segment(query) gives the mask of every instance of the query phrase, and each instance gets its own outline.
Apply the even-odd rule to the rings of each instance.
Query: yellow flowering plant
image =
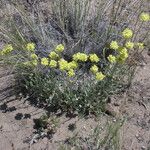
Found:
[[[41,58],[41,64],[44,66],[48,66],[49,64],[49,59],[44,57],[45,58]]]
[[[86,54],[78,52],[79,53],[74,54],[73,56],[73,60],[76,61],[81,61],[86,62],[88,60],[88,56]]]
[[[13,48],[11,44],[9,44],[5,45],[5,47],[0,51],[0,55],[6,55],[13,51]]]
[[[120,47],[119,46],[117,42],[118,41],[112,41],[110,44],[110,48],[116,50]]]
[[[63,52],[64,50],[65,49],[63,44],[60,44],[56,46],[55,51],[58,52]]]
[[[34,53],[32,55],[31,53],[31,58],[37,60],[38,60],[38,56]]]
[[[150,21],[150,14],[143,12],[140,14],[140,20],[145,22]]]
[[[66,61],[67,60],[61,59],[58,61],[59,65],[59,69],[63,71],[68,70],[70,69],[68,65],[68,62]]]
[[[96,74],[98,72],[99,68],[95,65],[93,65],[90,69],[90,71],[94,74]]]
[[[28,43],[26,46],[27,51],[34,52],[35,48],[35,44],[33,43]]]
[[[56,68],[57,66],[57,61],[53,60],[50,60],[49,66],[52,68]]]
[[[124,63],[128,57],[129,56],[128,53],[127,49],[123,47],[122,47],[119,52],[119,55],[117,57],[117,61],[120,63]]]
[[[78,63],[74,61],[72,61],[68,63],[68,67],[71,69],[77,69],[78,65]]]
[[[96,62],[96,63],[100,61],[100,58],[95,54],[91,54],[90,53],[89,58],[91,62]]]
[[[136,46],[140,49],[144,49],[144,43],[136,43]]]
[[[126,48],[131,49],[135,48],[134,47],[134,43],[129,41],[125,43]]]
[[[101,72],[97,72],[96,75],[96,80],[100,81],[104,79],[106,76]]]
[[[133,34],[133,31],[131,29],[127,28],[124,30],[123,29],[122,35],[125,39],[129,39],[132,38]]]
[[[68,72],[68,76],[71,77],[75,76],[75,73],[73,69],[70,69]]]
[[[110,63],[116,63],[116,57],[112,55],[110,55],[106,58],[108,59]]]
[[[56,52],[52,51],[51,53],[50,51],[49,57],[52,59],[56,60],[60,57],[59,56]]]

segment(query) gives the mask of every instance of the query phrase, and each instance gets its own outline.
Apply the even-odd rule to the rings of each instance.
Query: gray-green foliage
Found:
[[[54,107],[63,111],[73,112],[74,111],[85,114],[88,113],[92,113],[97,114],[104,110],[107,99],[113,94],[115,94],[121,91],[129,85],[130,80],[129,76],[133,70],[133,68],[129,68],[125,66],[120,65],[120,66],[109,67],[105,72],[107,73],[107,78],[102,81],[96,81],[94,77],[89,73],[77,72],[76,77],[72,78],[68,78],[65,74],[58,71],[50,69],[50,70],[45,69],[45,71],[42,69],[37,69],[33,70],[28,68],[22,67],[19,68],[18,79],[19,77],[19,84],[22,86],[21,91],[24,90],[26,94],[27,92],[30,98],[30,101],[35,100],[38,104],[46,103],[47,106]]]

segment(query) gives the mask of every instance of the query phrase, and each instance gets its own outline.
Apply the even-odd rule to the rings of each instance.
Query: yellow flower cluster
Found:
[[[35,48],[35,44],[33,43],[29,43],[26,45],[26,49],[31,52],[34,52]]]
[[[78,64],[74,61],[68,63],[66,60],[62,59],[60,59],[59,62],[59,69],[63,71],[67,71],[68,72],[68,76],[71,77],[75,75],[75,73],[74,68],[75,70],[78,66]]]
[[[59,65],[59,69],[63,71],[68,70],[69,70],[68,66],[68,62],[66,60],[62,59],[61,59],[58,61]]]
[[[91,54],[90,53],[89,58],[91,62],[97,62],[95,63],[99,62],[100,59],[99,58],[96,54]]]
[[[71,68],[68,72],[68,76],[71,77],[75,76],[75,71],[72,69]]]
[[[88,56],[86,54],[78,52],[79,53],[74,54],[73,56],[73,60],[77,62],[77,61],[81,61],[86,62],[88,58]]]
[[[59,56],[56,52],[52,51],[53,52],[50,52],[49,56],[50,58],[55,60],[59,58]]]
[[[94,74],[96,74],[98,72],[99,68],[95,65],[93,65],[90,69],[90,71]]]
[[[100,61],[100,58],[95,54],[90,54],[89,57],[85,53],[81,53],[79,52],[73,55],[72,57],[72,61],[70,62],[68,62],[62,58],[60,59],[58,52],[62,52],[64,50],[64,46],[61,44],[55,48],[55,51],[50,52],[48,59],[47,57],[45,57],[41,58],[40,61],[41,65],[46,66],[48,66],[52,68],[56,68],[58,64],[60,70],[65,71],[67,71],[68,76],[71,77],[75,76],[75,69],[79,68],[78,67],[78,63],[76,62],[80,61],[85,62],[89,59],[92,63],[96,63]],[[26,66],[30,67],[37,66],[38,64],[38,60],[39,60],[38,56],[34,53],[35,48],[35,44],[33,43],[28,43],[26,46],[26,50],[30,52],[30,60],[26,62],[22,63]],[[95,75],[97,80],[101,80],[106,76],[99,72],[98,73],[99,69],[98,66],[94,65],[89,70]],[[9,44],[4,47],[4,48],[1,52],[1,54],[5,54],[11,52],[13,49],[12,45]],[[60,60],[57,62],[58,58]]]
[[[100,81],[104,79],[106,76],[101,72],[99,72],[99,69],[97,65],[93,65],[90,69],[90,70],[95,76],[96,80]]]
[[[0,53],[0,55],[5,55],[13,51],[13,48],[11,44],[9,44],[5,45],[5,46]]]
[[[99,81],[103,80],[106,76],[101,72],[97,72],[96,75],[96,79]]]
[[[134,48],[134,43],[129,41],[128,43],[127,41],[125,45],[127,47],[125,48],[132,49]]]
[[[50,67],[52,68],[56,68],[57,66],[57,61],[53,60],[51,60],[49,64]]]
[[[150,15],[147,13],[144,12],[140,14],[140,20],[145,22],[150,21]]]
[[[57,52],[63,52],[64,50],[64,46],[61,44],[57,45],[57,46],[55,50]]]
[[[32,60],[30,61],[31,65],[36,66],[37,66],[38,62],[38,56],[34,53],[32,54],[30,55],[32,56],[30,56]]]
[[[62,59],[60,59],[59,62],[59,66],[60,70],[64,70],[62,71],[67,70],[67,71],[71,69],[76,69],[78,66],[77,62],[73,61],[68,63],[66,60]]]
[[[121,47],[119,50],[119,54],[117,58],[117,61],[120,63],[124,63],[125,61],[128,57],[128,52],[126,48],[125,47]]]
[[[139,49],[144,49],[144,43],[138,43],[135,45],[137,45]]]
[[[127,28],[122,32],[122,36],[126,39],[132,38],[133,34],[133,31],[131,29]]]
[[[117,42],[116,41],[112,41],[110,44],[110,48],[114,50],[117,50],[119,47]]]
[[[115,63],[116,61],[116,57],[112,55],[110,55],[106,58],[108,59],[110,63]]]
[[[71,69],[76,69],[78,66],[77,62],[73,61],[68,63],[68,68]]]
[[[31,53],[31,58],[37,60],[38,60],[38,56],[34,53],[32,55]]]
[[[45,57],[41,59],[41,64],[44,66],[48,66],[49,64],[49,59]]]

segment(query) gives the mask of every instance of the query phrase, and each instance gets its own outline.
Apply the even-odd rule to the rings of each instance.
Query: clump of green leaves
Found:
[[[117,66],[114,68],[109,68],[110,76],[109,76],[105,79],[101,81],[97,81],[92,77],[90,77],[88,73],[83,74],[83,72],[78,72],[74,78],[71,78],[62,73],[52,70],[45,70],[45,73],[43,73],[43,70],[34,71],[33,69],[29,70],[29,68],[19,68],[20,72],[18,74],[19,83],[21,91],[23,91],[30,96],[30,101],[34,100],[39,106],[43,104],[44,103],[47,107],[50,106],[56,108],[57,110],[60,109],[67,112],[72,112],[76,111],[80,113],[86,114],[93,113],[97,114],[104,110],[107,99],[110,95],[117,93],[127,87],[129,83],[129,75],[133,70],[133,68],[128,68],[124,65],[119,65],[121,66]]]

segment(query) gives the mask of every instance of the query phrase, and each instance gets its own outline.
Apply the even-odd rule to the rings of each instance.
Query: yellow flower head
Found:
[[[31,58],[37,60],[38,58],[39,57],[35,54],[31,54]]]
[[[68,76],[71,77],[75,76],[75,73],[73,69],[70,69],[68,72]]]
[[[51,59],[55,59],[54,60],[59,58],[59,56],[56,52],[52,51],[53,52],[50,52],[49,56]]]
[[[94,74],[96,74],[98,72],[99,68],[95,65],[93,65],[90,69],[90,71]]]
[[[117,50],[119,47],[117,42],[116,41],[112,41],[110,44],[110,48],[114,50]]]
[[[122,32],[123,37],[126,39],[132,38],[133,34],[133,31],[131,29],[127,28]]]
[[[55,50],[55,51],[59,52],[63,52],[64,50],[64,46],[61,44],[59,44],[59,46],[58,44]]]
[[[9,52],[10,52],[14,49],[13,48],[11,44],[6,44],[8,45],[5,45],[4,49]]]
[[[33,43],[28,43],[26,46],[27,50],[33,52],[35,49],[35,44]]]
[[[41,64],[45,66],[48,66],[49,64],[49,59],[44,57],[44,58],[41,59]]]
[[[96,75],[96,79],[99,81],[103,80],[106,76],[101,72],[97,72]]]
[[[140,20],[145,22],[150,21],[150,15],[147,13],[144,12],[140,14]]]
[[[119,54],[117,58],[117,61],[120,63],[124,63],[125,61],[128,57],[128,52],[126,48],[122,47],[123,48],[120,48]]]
[[[112,55],[110,55],[107,57],[110,63],[115,63],[116,61],[116,57]]]
[[[130,42],[128,42],[125,44],[126,48],[131,49],[135,48],[134,47],[134,43],[129,41]]]
[[[51,60],[49,64],[50,67],[55,68],[57,67],[57,61],[53,60]]]
[[[86,54],[78,52],[79,53],[74,54],[73,56],[73,60],[76,61],[83,61],[83,62],[87,61],[88,57]]]
[[[13,48],[11,44],[6,44],[8,45],[4,45],[6,46],[2,49],[1,54],[2,55],[4,55],[9,53],[14,50],[13,49]]]
[[[62,59],[60,59],[58,63],[59,63],[59,66],[60,70],[64,71],[65,70],[69,70],[68,63],[66,60]]]
[[[68,67],[71,69],[76,69],[78,66],[77,62],[73,61],[68,63]]]
[[[122,58],[126,58],[124,59],[128,58],[128,52],[126,48],[122,48],[120,52],[121,59]]]
[[[139,49],[144,49],[144,43],[138,43],[135,45],[137,45]]]
[[[99,62],[100,59],[99,58],[96,54],[90,54],[89,58],[91,62],[97,62],[95,63]]]

